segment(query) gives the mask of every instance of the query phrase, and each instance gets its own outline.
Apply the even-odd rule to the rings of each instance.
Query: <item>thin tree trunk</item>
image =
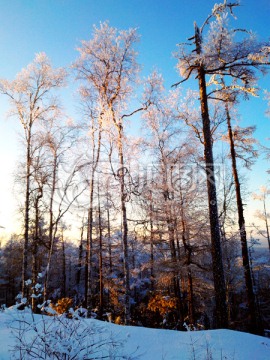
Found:
[[[216,306],[216,326],[219,328],[228,328],[228,318],[226,300],[226,293],[221,244],[219,224],[218,213],[218,209],[216,189],[215,181],[211,131],[206,88],[205,71],[202,64],[198,64],[198,69],[197,69],[199,85],[201,112],[203,127],[204,149],[204,153],[205,167],[207,179],[208,202],[211,238],[211,242],[212,264],[214,285]],[[196,51],[199,55],[201,52],[201,36],[199,28],[195,24],[195,37]]]
[[[34,295],[36,294],[35,289],[35,285],[37,284],[38,270],[37,257],[38,251],[39,231],[39,201],[42,197],[42,189],[39,194],[37,196],[35,200],[35,227],[33,240],[32,259],[32,283],[33,289],[32,294]],[[33,296],[31,300],[32,309],[35,314],[37,310],[37,302],[35,297]]]
[[[120,169],[119,168],[120,191],[121,201],[122,219],[122,223],[123,229],[122,234],[122,238],[124,257],[124,268],[125,290],[125,325],[129,324],[130,318],[130,284],[129,263],[128,240],[128,229],[127,218],[126,203],[125,180],[124,178],[125,174],[124,160],[123,151],[123,131],[122,124],[118,124],[117,128],[118,130],[118,146]]]
[[[98,142],[96,145],[95,136],[94,119],[92,119],[92,139],[91,137],[92,143],[92,170],[90,184],[90,191],[89,206],[88,217],[87,240],[86,256],[85,275],[85,307],[88,309],[88,315],[92,306],[92,253],[93,231],[93,216],[94,194],[95,174],[99,162],[101,143],[102,119],[102,114],[100,114],[98,125]],[[95,148],[97,144],[97,149]]]
[[[172,219],[172,213],[171,206],[167,204],[167,220],[166,218],[168,228],[169,240],[170,247],[171,253],[171,259],[173,267],[173,279],[174,295],[178,300],[178,311],[181,324],[184,320],[184,315],[183,311],[182,300],[180,284],[179,277],[179,265],[178,260],[175,243],[175,231],[176,225],[174,219]],[[166,201],[167,201],[168,204],[168,198]]]
[[[31,173],[30,175],[31,161],[31,127],[28,131],[27,138],[27,148],[26,171],[26,181],[25,204],[25,210],[24,233],[24,243],[23,254],[22,277],[22,297],[25,297],[26,293],[26,287],[25,282],[27,279],[28,256],[29,233],[29,222],[30,200],[30,179]]]
[[[98,186],[98,210],[99,230],[99,293],[100,291],[99,298],[99,314],[101,319],[103,314],[104,300],[104,296],[103,291],[104,287],[103,278],[103,255],[102,230],[101,208],[100,205],[100,189]]]
[[[154,239],[153,220],[153,203],[152,192],[150,189],[150,265],[151,287],[152,291],[154,287]]]
[[[223,224],[221,229],[224,245],[225,243],[225,254],[227,269],[227,276],[225,280],[226,280],[226,297],[227,301],[228,317],[229,322],[233,321],[232,314],[232,301],[231,278],[231,260],[228,254],[228,248],[226,236],[226,232],[224,224]]]
[[[173,268],[173,277],[174,293],[175,297],[179,300],[180,308],[181,306],[181,296],[180,285],[178,277],[178,263],[176,253],[175,241],[174,236],[175,234],[173,221],[172,221],[168,223],[169,240],[171,253],[171,257]],[[182,313],[179,307],[180,314],[180,318],[182,317]]]
[[[89,224],[90,223],[89,216],[90,216],[89,211],[91,209],[88,209],[87,216],[87,232],[86,243],[85,262],[84,271],[85,275],[84,280],[85,287],[84,288],[84,306],[87,310],[87,300],[88,288],[89,270],[90,249],[89,232],[90,229]]]
[[[94,173],[92,173],[92,177],[90,185],[90,195],[88,215],[87,236],[86,252],[85,273],[85,306],[88,311],[89,312],[92,305],[92,257],[93,235],[93,209],[94,187]]]
[[[188,312],[188,316],[190,324],[195,324],[195,313],[194,302],[193,285],[193,281],[192,274],[190,266],[191,264],[192,248],[189,241],[187,234],[187,228],[185,219],[184,208],[184,202],[181,185],[180,187],[180,193],[181,209],[180,214],[181,214],[182,236],[182,240],[184,248],[186,259],[185,264],[187,267],[188,283],[187,288]]]
[[[193,287],[193,280],[192,276],[191,269],[188,269],[188,313],[190,324],[195,325],[195,313],[194,304]]]
[[[62,227],[62,235],[61,233],[62,241],[62,266],[63,274],[62,272],[63,278],[62,293],[63,297],[66,297],[66,281],[67,277],[66,270],[66,257],[65,248],[64,231]]]
[[[45,274],[44,284],[44,288],[43,292],[44,300],[47,300],[47,296],[50,272],[51,262],[53,252],[54,240],[54,235],[55,231],[54,227],[55,225],[53,217],[53,211],[54,197],[56,188],[57,166],[57,157],[55,152],[54,154],[53,168],[52,181],[52,187],[50,196],[49,215],[49,252],[48,261]]]
[[[237,168],[236,159],[236,155],[234,143],[233,134],[231,126],[231,120],[228,105],[226,101],[225,105],[227,121],[229,142],[230,142],[230,152],[232,163],[232,169],[234,180],[236,194],[236,198],[238,214],[238,222],[239,226],[241,243],[242,255],[242,261],[244,270],[245,282],[247,296],[249,316],[249,330],[256,333],[259,332],[259,320],[257,316],[256,307],[255,295],[254,295],[252,279],[251,273],[247,240],[245,225],[244,212],[240,185]]]
[[[107,204],[106,208],[107,214],[107,238],[108,244],[109,262],[109,273],[110,277],[111,277],[113,273],[112,256],[112,246],[111,233],[110,216],[109,201],[108,196],[109,196],[108,192],[108,188],[106,193],[107,199]],[[110,298],[111,294],[110,287],[107,292],[107,300],[109,304],[110,302]]]
[[[266,229],[267,235],[268,247],[269,245],[269,252],[270,250],[270,238],[269,229],[267,216],[266,205],[265,195],[263,200],[264,208],[264,217]]]
[[[110,215],[109,206],[107,206],[107,223],[108,239],[108,243],[109,259],[109,264],[110,276],[112,273],[112,251],[111,236],[110,219]]]
[[[81,231],[80,242],[79,249],[78,264],[78,268],[76,280],[77,285],[78,289],[80,284],[81,278],[81,271],[82,265],[83,251],[83,247],[84,229],[84,219],[83,217]]]

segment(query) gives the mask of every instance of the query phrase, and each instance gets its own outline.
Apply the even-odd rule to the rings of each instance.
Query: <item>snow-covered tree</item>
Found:
[[[260,234],[264,236],[267,240],[269,249],[270,252],[270,239],[269,220],[269,214],[267,211],[267,204],[266,206],[268,196],[270,195],[270,189],[264,186],[261,186],[259,194],[253,194],[253,198],[262,202],[263,206],[263,210],[261,211],[258,210],[255,215],[261,220],[265,223],[265,231],[260,231]]]
[[[100,27],[94,27],[93,38],[88,41],[82,41],[81,47],[79,48],[80,56],[75,65],[78,78],[84,81],[84,89],[95,102],[99,104],[100,110],[100,116],[114,128],[118,154],[119,166],[116,172],[119,181],[122,219],[122,238],[124,257],[124,263],[125,285],[126,291],[125,298],[126,320],[128,323],[130,316],[130,292],[128,248],[128,230],[126,200],[125,177],[125,162],[123,149],[124,137],[124,119],[135,112],[127,114],[128,104],[133,91],[133,87],[136,80],[139,69],[136,58],[137,54],[134,48],[139,39],[135,29],[119,31],[118,29],[112,27],[106,22],[100,24]]]
[[[24,219],[24,242],[22,280],[22,292],[24,295],[25,287],[25,282],[27,278],[28,253],[29,235],[30,190],[32,175],[32,165],[31,150],[33,134],[35,131],[35,126],[40,122],[49,120],[58,116],[59,110],[59,105],[55,96],[52,96],[54,90],[65,85],[66,71],[62,68],[58,68],[54,69],[45,53],[38,53],[35,57],[34,61],[20,72],[13,81],[5,80],[0,80],[0,93],[8,96],[11,107],[10,114],[18,118],[23,128],[24,139],[25,143],[25,196]]]
[[[220,237],[216,189],[214,171],[214,163],[210,120],[209,111],[209,98],[214,97],[217,91],[221,91],[217,87],[221,80],[225,79],[226,87],[232,89],[239,87],[248,93],[255,91],[254,86],[254,78],[258,69],[265,72],[265,66],[269,64],[270,54],[270,47],[269,43],[261,43],[257,42],[254,36],[246,32],[247,36],[243,38],[236,38],[236,31],[229,28],[227,24],[229,13],[233,14],[233,9],[240,4],[237,2],[230,3],[226,1],[215,5],[211,13],[200,28],[195,22],[195,34],[188,40],[195,45],[195,49],[191,52],[187,50],[186,45],[180,45],[176,56],[178,60],[178,67],[180,74],[184,79],[174,85],[176,86],[187,80],[193,75],[197,77],[199,84],[199,92],[200,98],[204,148],[205,168],[207,175],[208,198],[212,248],[213,271],[216,299],[217,327],[221,327],[228,326],[225,286]],[[207,91],[207,86],[216,85]],[[204,34],[208,26],[209,32]]]

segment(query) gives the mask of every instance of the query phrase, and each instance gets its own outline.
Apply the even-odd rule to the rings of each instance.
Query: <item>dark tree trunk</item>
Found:
[[[125,189],[125,172],[123,150],[123,128],[121,123],[117,125],[118,133],[118,147],[120,168],[118,173],[120,182],[121,209],[122,211],[122,238],[124,257],[124,268],[125,290],[125,325],[129,324],[130,320],[130,285],[129,262],[128,239],[128,226],[127,222],[126,199],[127,195]]]
[[[98,186],[98,212],[99,232],[99,315],[101,319],[103,314],[104,300],[104,296],[103,291],[104,287],[103,278],[103,255],[102,228],[101,210],[100,203],[100,189]]]
[[[195,324],[195,313],[194,304],[193,287],[193,281],[192,274],[190,269],[188,269],[188,313],[190,324],[196,325]]]
[[[54,237],[55,231],[55,224],[53,215],[53,208],[55,192],[56,188],[57,168],[57,156],[55,152],[54,155],[53,169],[52,180],[52,187],[50,196],[49,215],[49,250],[48,261],[45,275],[44,284],[44,288],[43,292],[44,300],[47,300],[47,294],[49,281],[50,273],[51,262],[53,253],[54,241],[55,235]]]
[[[109,266],[110,274],[112,274],[112,251],[111,236],[110,219],[110,213],[108,205],[107,208],[107,223],[108,239],[108,244],[109,260]]]
[[[186,260],[185,259],[185,264],[187,268],[187,274],[188,280],[187,278],[188,284],[187,289],[188,311],[188,316],[190,324],[195,324],[195,315],[194,300],[193,285],[193,281],[192,274],[190,266],[191,264],[192,248],[189,241],[187,234],[188,234],[187,227],[185,219],[184,206],[184,202],[181,185],[180,188],[180,192],[181,210],[180,214],[181,214],[182,236],[182,240],[184,248]]]
[[[87,236],[86,250],[85,273],[85,306],[88,311],[89,312],[92,305],[92,262],[93,230],[93,209],[94,187],[94,174],[92,174],[92,177],[90,185],[90,191],[89,208],[88,213]]]
[[[24,244],[23,253],[22,276],[22,297],[25,297],[26,293],[26,287],[25,282],[27,279],[28,256],[29,238],[29,222],[30,200],[30,185],[31,169],[30,171],[31,165],[31,127],[28,131],[27,138],[27,142],[26,175],[26,181],[25,200],[25,204],[24,227]]]
[[[62,229],[62,248],[62,273],[63,279],[62,292],[62,296],[65,297],[66,297],[66,289],[67,291],[66,282],[67,277],[66,264],[66,260],[65,245],[64,234],[64,230]]]
[[[267,238],[269,249],[270,252],[270,238],[269,229],[267,216],[266,205],[266,201],[265,196],[263,200],[264,210],[264,216],[265,224],[266,228]]]
[[[240,185],[237,168],[235,147],[234,143],[233,134],[231,126],[231,120],[227,101],[225,104],[227,121],[229,142],[230,144],[230,152],[232,164],[232,171],[234,179],[237,206],[238,214],[238,221],[240,234],[242,255],[242,261],[244,270],[245,282],[247,296],[249,316],[249,331],[251,332],[260,333],[259,324],[259,320],[257,314],[255,297],[254,293],[251,273],[247,240],[245,225],[244,212]]]
[[[89,207],[88,215],[87,238],[86,252],[85,275],[85,306],[87,309],[89,314],[91,310],[92,304],[92,258],[92,253],[93,231],[93,217],[94,195],[95,174],[99,162],[101,143],[102,121],[102,114],[101,112],[98,122],[98,140],[97,145],[95,139],[95,133],[96,129],[94,125],[94,119],[92,119],[91,130],[92,128],[92,139],[91,137],[92,145],[92,164],[90,184],[90,188]]]
[[[183,308],[182,299],[181,288],[179,278],[179,265],[178,260],[175,243],[175,232],[176,226],[175,219],[172,219],[172,210],[170,206],[167,206],[167,221],[169,237],[169,241],[171,253],[171,258],[173,270],[173,279],[174,295],[178,300],[178,310],[180,322],[183,323],[184,319],[184,312]]]
[[[151,287],[152,291],[154,287],[154,238],[153,219],[153,205],[152,192],[150,189],[150,265]]]
[[[206,88],[205,72],[203,64],[198,64],[197,72],[198,76],[202,121],[203,125],[204,153],[205,167],[207,179],[208,202],[211,236],[211,243],[212,263],[214,284],[216,307],[216,327],[221,328],[228,328],[228,318],[226,300],[226,294],[224,274],[221,243],[220,234],[218,214],[218,208],[216,191],[213,156],[211,131]],[[196,25],[195,30],[195,36],[196,50],[199,55],[201,52],[201,41],[199,28]]]
[[[42,189],[39,189],[39,192],[35,200],[35,226],[33,239],[32,254],[32,285],[33,289],[32,294],[36,296],[35,285],[37,284],[38,272],[38,261],[37,257],[38,253],[39,231],[39,220],[40,222],[39,215],[39,201],[42,197]],[[36,313],[37,311],[37,302],[35,297],[33,295],[31,303],[33,312]]]
[[[83,247],[84,229],[84,220],[83,218],[81,230],[80,243],[79,247],[78,262],[78,268],[76,280],[77,286],[79,288],[81,280],[81,271],[82,267],[83,251]]]

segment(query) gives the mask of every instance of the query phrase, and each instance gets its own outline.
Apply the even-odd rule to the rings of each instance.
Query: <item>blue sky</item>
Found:
[[[50,57],[54,66],[69,66],[77,56],[76,48],[80,45],[80,40],[91,38],[92,26],[102,21],[109,20],[110,25],[122,29],[136,27],[141,36],[141,40],[138,46],[139,60],[143,67],[143,75],[146,76],[155,68],[162,72],[168,88],[180,79],[175,69],[176,61],[172,56],[172,52],[176,50],[176,44],[184,41],[193,34],[193,23],[196,19],[199,26],[210,12],[216,1],[186,0],[87,0],[0,0],[1,9],[0,16],[0,31],[1,35],[0,48],[0,78],[7,78],[11,79],[24,67],[33,60],[35,53],[43,51]],[[11,231],[11,224],[10,219],[15,219],[14,209],[15,203],[14,198],[9,197],[8,192],[13,189],[11,174],[15,169],[15,162],[18,157],[19,148],[17,144],[19,127],[15,119],[6,119],[5,113],[7,109],[6,98],[0,98],[0,151],[1,167],[0,200],[0,225],[6,226],[7,231]],[[236,10],[237,20],[235,24],[239,28],[252,29],[258,36],[262,40],[270,37],[270,0],[241,0],[241,6]],[[244,125],[257,124],[257,136],[266,145],[266,138],[270,137],[269,131],[270,119],[265,117],[266,103],[260,99],[254,99],[241,104],[241,114]],[[261,160],[249,175],[250,181],[250,190],[255,191],[260,184],[266,184],[267,179],[265,172],[267,164]],[[65,103],[70,105],[72,101],[72,88],[63,93]],[[269,88],[269,75],[259,84],[264,88]],[[75,107],[70,107],[70,111],[76,116]]]

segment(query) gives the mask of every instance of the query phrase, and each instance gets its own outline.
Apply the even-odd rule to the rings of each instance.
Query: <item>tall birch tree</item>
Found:
[[[30,189],[32,177],[32,167],[31,148],[33,136],[35,129],[35,125],[40,122],[56,117],[58,113],[59,109],[57,98],[52,95],[52,91],[57,88],[61,88],[65,83],[66,73],[63,68],[53,68],[50,61],[45,53],[38,53],[35,57],[34,61],[20,72],[13,81],[5,80],[0,80],[0,92],[9,98],[11,107],[10,113],[18,118],[23,128],[25,144],[25,195],[24,218],[24,243],[22,273],[22,297],[25,293],[25,282],[27,278],[28,257],[29,235],[30,194]]]
[[[128,100],[130,99],[139,69],[136,59],[137,54],[134,47],[138,40],[138,36],[135,29],[120,31],[118,29],[111,27],[106,22],[100,24],[99,28],[95,27],[92,39],[88,41],[82,41],[81,47],[79,48],[80,56],[75,65],[78,78],[84,81],[86,87],[91,95],[100,106],[102,110],[102,116],[106,121],[112,125],[115,130],[119,165],[116,174],[119,180],[122,223],[122,239],[124,258],[125,300],[125,317],[127,323],[130,318],[130,283],[128,251],[128,231],[125,180],[125,163],[123,147],[124,141],[124,118],[134,113],[128,114],[125,113],[128,107]]]

